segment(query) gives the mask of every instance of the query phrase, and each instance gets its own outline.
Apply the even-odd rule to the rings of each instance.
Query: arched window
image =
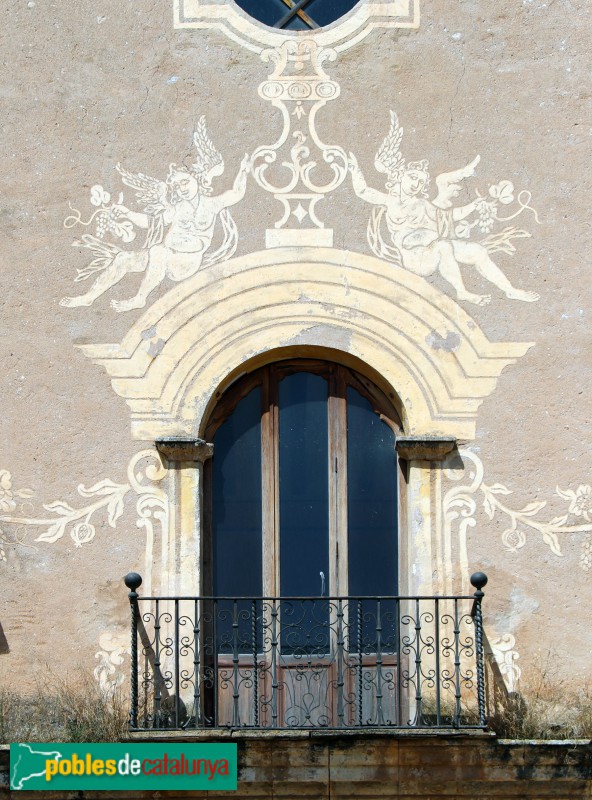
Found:
[[[352,370],[332,363],[301,359],[269,365],[239,379],[227,389],[213,413],[205,436],[214,443],[214,454],[206,469],[207,507],[203,573],[206,596],[204,622],[207,686],[204,715],[216,724],[279,726],[349,726],[364,719],[393,720],[402,707],[395,708],[394,672],[397,661],[398,622],[397,601],[391,598],[398,593],[398,466],[394,440],[398,421],[391,403],[376,386]],[[382,702],[383,669],[389,674],[390,700]],[[242,680],[250,692],[237,690]]]
[[[204,588],[207,595],[245,597],[393,596],[398,591],[398,469],[394,435],[399,423],[391,402],[375,385],[352,370],[332,363],[301,359],[268,365],[231,384],[213,412],[205,437],[214,443],[214,455],[206,470],[206,490],[209,496],[204,553]]]

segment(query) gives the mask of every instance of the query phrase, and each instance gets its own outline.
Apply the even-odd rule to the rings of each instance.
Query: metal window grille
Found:
[[[269,26],[286,30],[314,30],[336,20],[352,9],[358,0],[236,0],[237,4],[251,16]]]

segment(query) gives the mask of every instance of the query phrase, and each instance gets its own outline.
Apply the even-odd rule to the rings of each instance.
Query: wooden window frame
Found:
[[[205,439],[212,442],[218,428],[232,413],[240,402],[258,385],[262,391],[261,437],[262,503],[262,554],[263,596],[280,596],[279,452],[279,412],[277,390],[281,379],[297,372],[307,372],[324,377],[328,382],[329,466],[329,572],[327,594],[334,596],[348,596],[348,564],[347,439],[346,398],[347,387],[351,386],[370,402],[375,413],[398,435],[403,427],[392,401],[370,380],[351,368],[332,362],[309,358],[284,359],[267,365],[240,377],[227,387],[212,412],[205,429]],[[204,466],[204,519],[202,557],[203,592],[205,596],[213,596],[212,526],[212,463],[209,459]],[[397,541],[400,574],[402,549],[401,533],[405,517],[404,500],[406,480],[406,463],[397,458],[398,484],[398,500]]]

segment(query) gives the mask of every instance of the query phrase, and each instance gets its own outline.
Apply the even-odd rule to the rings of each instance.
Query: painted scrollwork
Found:
[[[99,642],[100,650],[96,652],[95,657],[99,662],[94,670],[94,677],[104,695],[108,697],[114,696],[118,688],[124,682],[124,674],[121,669],[126,658],[129,654],[129,631],[119,628],[115,630],[106,630],[100,635]]]
[[[338,97],[340,92],[339,85],[331,80],[323,68],[324,63],[335,59],[336,53],[329,49],[319,49],[314,42],[289,40],[277,49],[263,51],[262,56],[264,61],[273,63],[274,68],[267,81],[260,85],[259,94],[282,112],[283,128],[275,143],[257,148],[252,157],[252,174],[259,186],[276,197],[284,206],[284,214],[274,227],[282,229],[293,215],[300,225],[307,216],[313,227],[322,228],[323,224],[315,214],[314,205],[343,182],[347,174],[347,155],[341,147],[323,143],[316,130],[316,114],[327,102]],[[321,159],[332,175],[329,179],[317,178]],[[279,173],[278,167],[287,172],[285,178],[271,177],[269,172]],[[307,66],[309,74],[302,74]]]
[[[151,550],[154,537],[154,519],[164,528],[168,523],[168,501],[165,493],[157,484],[164,478],[166,471],[157,452],[152,450],[143,450],[132,458],[127,468],[128,483],[116,483],[108,479],[104,479],[87,488],[81,484],[77,487],[78,496],[90,501],[76,507],[61,499],[41,506],[47,514],[36,514],[28,509],[34,509],[34,493],[28,489],[15,490],[12,486],[12,477],[8,470],[0,470],[0,563],[7,561],[6,550],[9,546],[15,551],[20,547],[35,548],[28,541],[26,533],[28,528],[41,529],[33,541],[48,544],[58,542],[67,532],[78,549],[94,541],[96,534],[96,520],[102,517],[110,527],[115,529],[129,498],[136,497],[137,527],[145,529],[147,538],[147,550]]]
[[[484,482],[484,469],[482,461],[475,453],[463,448],[459,453],[465,465],[465,470],[455,469],[450,461],[444,474],[448,480],[459,481],[466,477],[468,468],[468,482],[450,489],[445,493],[443,503],[445,530],[450,535],[454,526],[458,524],[458,540],[461,559],[468,575],[467,530],[476,525],[476,515],[480,506],[491,521],[497,516],[507,520],[508,525],[501,534],[502,542],[507,551],[515,553],[526,545],[529,534],[536,533],[556,556],[563,557],[560,539],[565,534],[587,534],[583,541],[580,565],[586,572],[591,566],[588,550],[592,541],[592,487],[583,484],[574,489],[563,490],[557,486],[556,495],[570,503],[565,512],[548,520],[541,519],[539,515],[547,506],[547,500],[532,501],[517,509],[512,508],[503,498],[510,496],[513,491],[501,483],[488,484]]]
[[[521,676],[521,669],[517,662],[520,657],[515,648],[516,642],[515,638],[511,633],[506,633],[498,637],[489,640],[489,646],[491,650],[491,655],[496,661],[508,692],[512,692],[517,691],[518,686]]]
[[[582,544],[582,550],[580,560],[580,567],[586,572],[592,571],[592,533],[588,533],[584,538]]]
[[[28,541],[27,530],[40,528],[34,541],[38,543],[53,544],[69,534],[76,548],[82,548],[95,540],[100,521],[104,520],[114,530],[127,505],[135,502],[136,526],[145,532],[146,540],[144,574],[144,587],[150,593],[155,540],[167,530],[169,525],[169,499],[161,484],[168,473],[157,450],[145,449],[133,456],[127,467],[127,483],[118,483],[104,479],[87,488],[82,484],[77,487],[78,496],[89,501],[78,506],[59,500],[41,506],[47,514],[34,514],[28,509],[34,509],[35,493],[29,489],[14,489],[11,473],[7,470],[0,470],[0,566],[9,562],[8,549],[16,558],[21,548],[38,549]],[[94,670],[94,677],[105,696],[113,696],[124,679],[122,667],[129,652],[129,631],[118,626],[104,630],[99,639],[99,648],[95,656],[98,662]]]

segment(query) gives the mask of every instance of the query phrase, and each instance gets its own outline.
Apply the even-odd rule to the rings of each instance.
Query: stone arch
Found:
[[[168,436],[198,437],[205,414],[218,390],[250,364],[279,348],[325,347],[366,364],[399,397],[406,436],[444,436],[470,440],[474,435],[477,411],[482,401],[493,391],[501,371],[530,349],[531,343],[491,343],[466,311],[423,279],[372,256],[326,248],[277,248],[244,256],[200,270],[193,278],[184,281],[144,312],[119,345],[84,345],[84,352],[107,369],[116,392],[127,400],[132,413],[132,429],[135,439],[153,439]]]
[[[305,344],[300,346],[290,346],[269,350],[244,362],[235,370],[228,374],[212,395],[210,402],[204,412],[198,432],[199,438],[204,438],[205,432],[210,420],[211,413],[215,408],[219,400],[227,389],[246,374],[253,372],[264,366],[287,360],[303,358],[329,362],[348,367],[363,376],[383,392],[388,397],[400,421],[403,417],[405,410],[400,398],[396,392],[388,384],[381,375],[366,363],[344,351],[330,347],[311,344]]]

